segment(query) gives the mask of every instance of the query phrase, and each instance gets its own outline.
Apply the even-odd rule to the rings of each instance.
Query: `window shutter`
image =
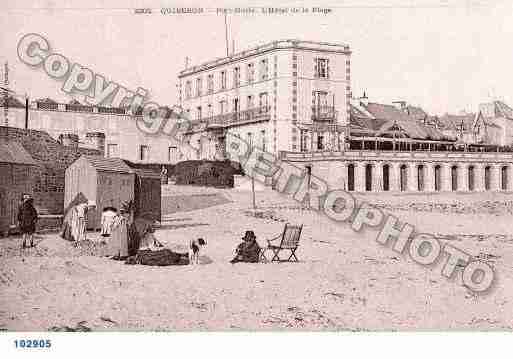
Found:
[[[318,76],[318,59],[316,58],[314,58],[314,78],[317,78]]]
[[[330,78],[330,72],[329,59],[326,60],[327,70],[327,78]]]

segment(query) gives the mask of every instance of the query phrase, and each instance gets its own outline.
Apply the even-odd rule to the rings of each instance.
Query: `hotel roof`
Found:
[[[187,68],[181,71],[178,76],[179,78],[191,75],[198,72],[207,70],[246,58],[252,56],[275,50],[288,49],[299,49],[350,54],[350,50],[349,45],[338,43],[318,42],[293,39],[275,41],[249,49],[227,56],[219,58],[194,66]]]

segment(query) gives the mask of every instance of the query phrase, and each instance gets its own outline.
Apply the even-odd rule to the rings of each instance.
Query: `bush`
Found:
[[[228,161],[214,161],[199,160],[195,161],[186,161],[176,164],[173,173],[176,179],[176,184],[181,185],[193,185],[228,188],[233,188],[234,184],[234,175],[242,173],[240,166],[236,163],[235,165]]]

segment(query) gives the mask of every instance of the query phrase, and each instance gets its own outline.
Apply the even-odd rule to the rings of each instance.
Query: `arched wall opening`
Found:
[[[390,165],[386,164],[383,167],[383,190],[385,191],[389,191],[390,189]]]
[[[400,191],[406,191],[407,189],[407,175],[408,177],[407,170],[407,166],[404,164],[400,166]]]
[[[347,169],[348,171],[348,191],[354,191],[355,189],[355,167],[353,163],[349,164]]]
[[[372,191],[373,170],[373,168],[372,164],[367,164],[365,167],[365,191]]]
[[[451,167],[451,190],[453,191],[457,191],[458,189],[458,167],[455,165]]]
[[[434,168],[434,185],[435,191],[441,191],[441,167],[440,165],[436,165]]]

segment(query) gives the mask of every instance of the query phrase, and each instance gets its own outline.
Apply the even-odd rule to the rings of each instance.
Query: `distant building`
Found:
[[[480,104],[479,108],[479,112],[473,127],[476,137],[478,141],[492,144],[500,146],[513,146],[513,109],[503,102],[501,101],[492,101],[494,102]]]
[[[301,152],[343,148],[345,129],[349,122],[350,74],[350,51],[348,45],[294,40],[286,40],[274,42],[225,57],[187,68],[179,73],[179,103],[196,125],[187,138],[199,151],[186,154],[191,159],[210,159],[222,157],[224,150],[224,139],[227,134],[239,136],[254,145],[275,154],[284,151],[297,151]]]
[[[450,136],[457,138],[459,142],[469,144],[473,144],[477,143],[473,128],[473,125],[476,119],[476,113],[463,113],[458,115],[450,114],[445,114],[439,117],[438,118],[438,127],[445,135]]]
[[[57,102],[49,98],[30,101],[28,113],[25,112],[25,104],[11,97],[8,103],[9,110],[8,112],[9,126],[22,129],[26,127],[30,129],[44,131],[54,138],[80,147],[100,150],[105,157],[118,157],[138,163],[152,163],[173,164],[183,159],[177,142],[164,134],[149,135],[138,128],[136,121],[141,115],[133,115],[128,108],[116,108],[96,106],[86,106],[74,100],[66,104]],[[3,109],[0,109],[0,116],[3,117]],[[0,104],[3,107],[3,100]]]
[[[437,118],[437,127],[443,132],[448,135],[457,137],[459,142],[467,144],[504,147],[513,145],[513,110],[502,101],[494,101],[490,103],[480,104],[478,113],[445,114]]]
[[[435,149],[437,145],[445,145],[452,144],[457,138],[453,135],[444,133],[428,122],[429,116],[419,107],[408,106],[405,101],[396,101],[392,105],[369,102],[365,94],[363,97],[352,99],[351,104],[350,133],[351,149],[364,149],[369,145],[377,149],[393,149],[408,148],[413,149],[418,148]]]

